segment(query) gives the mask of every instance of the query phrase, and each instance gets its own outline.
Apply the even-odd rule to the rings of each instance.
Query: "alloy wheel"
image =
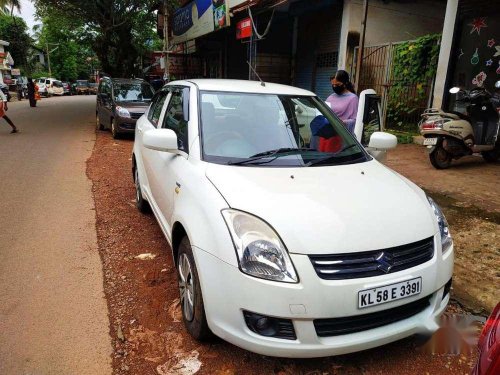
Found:
[[[178,267],[179,271],[179,279],[180,301],[183,314],[186,320],[190,322],[194,319],[194,300],[195,296],[194,289],[195,291],[192,269],[189,259],[186,254],[182,254],[179,258],[179,263]]]

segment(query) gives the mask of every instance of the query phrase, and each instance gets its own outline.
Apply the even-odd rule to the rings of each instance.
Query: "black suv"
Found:
[[[97,94],[96,115],[96,128],[99,130],[110,129],[114,139],[125,133],[134,133],[136,122],[144,113],[149,106],[151,100],[154,94],[154,91],[151,85],[142,79],[128,79],[104,77],[100,81]]]

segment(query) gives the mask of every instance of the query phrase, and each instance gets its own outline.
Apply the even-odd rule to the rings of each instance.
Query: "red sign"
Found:
[[[236,38],[239,39],[243,39],[248,38],[252,36],[252,23],[250,18],[246,18],[237,23],[236,32]]]

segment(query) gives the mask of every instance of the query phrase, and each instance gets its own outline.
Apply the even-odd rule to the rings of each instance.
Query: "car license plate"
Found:
[[[420,294],[422,289],[422,278],[418,277],[407,281],[397,283],[370,289],[363,290],[358,292],[358,307],[360,309],[377,305],[401,299]]]
[[[439,140],[436,138],[425,138],[423,144],[423,145],[428,146],[433,146],[437,144],[437,140]]]

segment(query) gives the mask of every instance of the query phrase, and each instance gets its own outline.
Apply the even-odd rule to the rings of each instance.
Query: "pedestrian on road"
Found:
[[[326,100],[335,114],[343,121],[347,128],[352,133],[354,133],[354,129],[358,108],[358,98],[355,92],[353,85],[350,80],[349,74],[343,70],[338,70],[336,74],[330,78],[330,79],[334,93],[329,96]]]
[[[28,78],[27,88],[28,90],[28,96],[30,104],[30,107],[36,107],[36,100],[35,95],[36,91],[34,82],[33,82],[32,78]]]
[[[4,118],[7,123],[12,127],[12,129],[11,133],[17,133],[18,131],[15,125],[14,124],[6,114],[6,112],[8,109],[8,101],[6,96],[0,89],[0,98],[1,102],[0,111],[0,118]]]

